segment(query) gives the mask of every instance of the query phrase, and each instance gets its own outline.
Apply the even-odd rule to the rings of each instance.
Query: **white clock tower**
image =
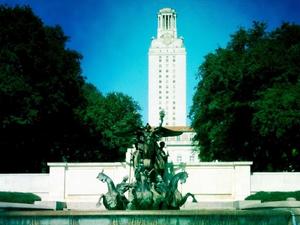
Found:
[[[150,126],[158,126],[160,122],[159,112],[163,110],[165,113],[164,122],[163,126],[186,126],[186,52],[182,38],[177,38],[176,17],[176,13],[174,9],[168,8],[164,8],[158,11],[158,22],[157,37],[153,38],[148,54],[148,118]]]

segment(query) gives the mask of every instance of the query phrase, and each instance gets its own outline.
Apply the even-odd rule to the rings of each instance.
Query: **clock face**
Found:
[[[167,33],[163,35],[162,34],[162,39],[164,40],[162,40],[164,44],[168,45],[172,43],[173,41],[173,36],[171,34]]]

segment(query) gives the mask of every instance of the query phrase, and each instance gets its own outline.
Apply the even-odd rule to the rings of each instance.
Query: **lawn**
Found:
[[[26,203],[33,204],[35,200],[36,201],[40,201],[41,199],[39,196],[32,193],[13,192],[12,192],[0,192],[0,202],[5,202],[22,203]]]
[[[294,198],[299,201],[300,201],[300,191],[296,191],[294,192],[258,192],[252,195],[248,196],[245,200],[260,200],[263,202],[278,201],[282,201],[287,199],[288,198]]]

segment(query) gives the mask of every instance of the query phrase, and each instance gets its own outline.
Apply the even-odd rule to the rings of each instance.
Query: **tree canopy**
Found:
[[[138,105],[128,96],[118,93],[111,94],[104,96],[92,85],[86,83],[81,73],[80,61],[82,57],[79,53],[66,47],[67,39],[60,26],[46,26],[32,11],[30,7],[24,6],[11,7],[0,5],[0,149],[1,153],[0,162],[0,172],[38,172],[47,168],[46,163],[50,161],[99,161],[124,158],[124,150],[130,143],[129,136],[118,138],[115,130],[125,131],[141,122]]]
[[[100,153],[101,159],[107,161],[116,161],[122,159],[124,159],[127,148],[132,147],[134,140],[136,128],[137,129],[142,126],[141,116],[138,112],[140,109],[139,105],[129,96],[121,93],[114,92],[103,95],[91,84],[86,84],[84,87],[84,95],[86,96],[87,104],[85,108],[80,113],[80,117],[85,127],[88,127],[91,133],[96,136],[101,137],[102,149]]]
[[[250,160],[254,162],[253,169],[263,171],[291,171],[300,170],[300,100],[300,25],[284,23],[273,31],[267,31],[265,23],[255,22],[250,29],[241,28],[231,36],[231,40],[225,48],[219,48],[205,57],[205,61],[199,68],[199,82],[193,98],[193,103],[190,113],[192,125],[196,132],[195,140],[199,143],[200,158],[205,161],[218,160],[224,161],[241,160]]]

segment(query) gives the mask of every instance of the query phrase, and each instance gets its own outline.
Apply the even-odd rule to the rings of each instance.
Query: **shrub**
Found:
[[[36,201],[40,201],[41,199],[39,196],[32,193],[13,192],[12,192],[0,192],[0,202],[5,202],[22,203],[26,203],[33,204],[35,200]]]
[[[262,202],[277,201],[281,201],[285,200],[290,197],[294,198],[299,201],[300,199],[300,191],[296,191],[294,192],[258,192],[252,195],[248,196],[245,200],[261,200]]]

